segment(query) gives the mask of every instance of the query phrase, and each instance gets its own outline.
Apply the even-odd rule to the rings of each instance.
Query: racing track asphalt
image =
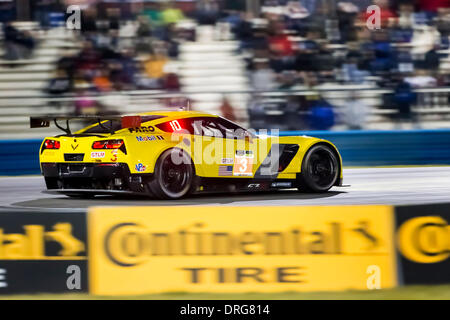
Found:
[[[224,194],[197,195],[186,199],[174,201],[166,201],[137,198],[130,199],[126,198],[102,197],[87,200],[73,199],[60,195],[48,195],[41,192],[44,188],[43,178],[39,176],[15,177],[8,177],[0,178],[0,210],[7,211],[22,209],[36,211],[82,211],[89,206],[156,206],[179,205],[210,205],[251,206],[322,205],[386,204],[400,205],[450,202],[450,167],[409,167],[405,168],[376,168],[344,169],[344,184],[352,186],[340,188],[334,187],[330,192],[322,194],[304,194],[291,190],[266,193]]]

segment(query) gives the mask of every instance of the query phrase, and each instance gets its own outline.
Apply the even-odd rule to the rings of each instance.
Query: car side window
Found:
[[[219,127],[223,131],[226,138],[243,139],[248,135],[251,135],[248,131],[230,121],[223,118],[217,118],[217,122]]]
[[[214,122],[215,118],[197,118],[192,120],[192,125],[194,133],[194,134],[203,136],[212,137],[223,137],[223,133],[215,121]]]
[[[166,132],[188,131],[190,133],[196,135],[208,137],[216,137],[232,139],[244,139],[247,135],[251,135],[248,131],[228,120],[218,117],[198,117],[194,118],[185,118],[166,122],[156,125],[158,128]]]
[[[191,119],[191,125],[193,129],[193,134],[198,135],[202,135],[203,133],[202,123],[202,119],[194,118],[195,119]]]
[[[203,135],[206,136],[214,137],[218,137],[222,138],[224,136],[218,125],[213,119],[209,120],[210,119],[205,119],[202,126],[203,131]]]

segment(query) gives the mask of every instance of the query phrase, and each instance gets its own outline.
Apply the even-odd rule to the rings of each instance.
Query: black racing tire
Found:
[[[195,172],[193,164],[187,153],[180,149],[169,149],[161,154],[156,163],[153,177],[148,183],[148,187],[150,195],[159,199],[163,199],[176,200],[187,196],[192,193],[195,188],[194,180]],[[176,157],[174,161],[173,155]],[[183,161],[177,161],[176,159],[181,160]]]
[[[338,156],[331,146],[323,144],[319,144],[313,146],[306,154],[302,162],[301,172],[298,176],[297,183],[299,191],[315,193],[325,192],[332,188],[335,185],[339,178],[340,168],[340,162]]]

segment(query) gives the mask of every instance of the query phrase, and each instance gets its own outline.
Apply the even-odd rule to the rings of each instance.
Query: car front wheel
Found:
[[[298,177],[298,186],[300,191],[313,192],[325,192],[335,185],[339,177],[340,164],[337,156],[330,146],[320,144],[314,146],[308,151],[303,160],[302,165],[301,172]]]

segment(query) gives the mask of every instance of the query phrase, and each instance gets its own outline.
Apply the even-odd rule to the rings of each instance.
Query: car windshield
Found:
[[[119,130],[122,129],[122,124],[120,120],[110,120],[103,122],[92,127],[82,132],[85,133],[105,133],[114,132]],[[150,121],[159,119],[164,117],[166,116],[156,115],[149,115],[147,116],[141,116],[141,123],[144,123]]]

